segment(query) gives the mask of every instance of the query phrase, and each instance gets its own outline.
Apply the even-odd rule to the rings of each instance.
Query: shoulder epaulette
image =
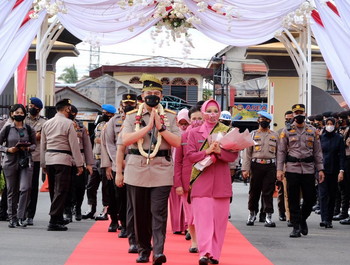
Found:
[[[175,115],[178,114],[174,111],[169,109],[164,109],[165,112],[167,112],[171,113]]]
[[[39,117],[45,120],[46,120],[48,119],[44,116],[39,115],[41,116]]]
[[[135,110],[132,110],[126,113],[128,115],[132,114],[138,111],[138,109],[133,109]]]

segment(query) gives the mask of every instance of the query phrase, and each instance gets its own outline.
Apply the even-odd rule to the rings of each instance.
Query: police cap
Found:
[[[161,91],[163,90],[162,86],[162,82],[154,76],[149,74],[143,74],[140,79],[141,83],[142,81],[143,83],[142,91],[157,90]]]
[[[122,97],[122,102],[130,102],[135,103],[137,99],[137,95],[132,93],[125,93],[127,94],[123,94]]]
[[[292,107],[292,111],[294,112],[299,111],[303,111],[304,113],[305,109],[305,105],[303,104],[294,104]]]

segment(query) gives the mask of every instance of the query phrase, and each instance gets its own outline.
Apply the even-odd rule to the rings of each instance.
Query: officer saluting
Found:
[[[73,124],[73,121],[68,118],[71,111],[71,101],[68,99],[63,99],[56,103],[56,108],[57,112],[54,118],[50,119],[42,126],[41,141],[41,148],[40,152],[41,158],[41,165],[44,172],[47,172],[49,181],[49,187],[51,203],[50,212],[51,217],[48,227],[48,231],[66,231],[68,228],[63,224],[67,224],[63,218],[63,214],[65,203],[70,187],[71,173],[73,157],[77,168],[77,175],[82,174],[83,159],[80,151],[77,134]]]
[[[318,133],[314,127],[305,123],[305,106],[302,104],[294,104],[292,108],[294,118],[294,122],[289,130],[284,128],[280,134],[279,138],[277,158],[277,179],[282,181],[283,177],[284,163],[286,166],[285,170],[286,172],[288,199],[291,222],[293,225],[293,230],[289,237],[299,237],[308,234],[308,227],[306,221],[310,214],[316,198],[315,181],[315,168],[319,173],[319,183],[322,183],[324,179],[323,164],[323,157]],[[302,207],[300,207],[300,189],[302,192],[303,202]]]
[[[139,256],[136,261],[138,263],[145,263],[149,261],[150,253],[152,249],[151,240],[153,236],[153,265],[160,265],[166,262],[166,258],[164,254],[164,247],[166,228],[168,207],[168,198],[173,182],[173,163],[171,155],[171,146],[177,147],[180,146],[181,142],[179,129],[176,124],[176,113],[170,110],[166,110],[159,104],[162,97],[162,85],[161,81],[151,75],[143,75],[140,80],[143,81],[142,96],[145,103],[141,104],[138,109],[127,113],[124,123],[122,133],[122,140],[124,145],[129,147],[129,154],[126,163],[124,178],[132,201],[132,206],[134,213],[135,231],[138,248]]]

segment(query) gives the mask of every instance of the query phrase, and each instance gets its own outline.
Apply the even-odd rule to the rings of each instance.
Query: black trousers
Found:
[[[315,203],[316,199],[315,178],[315,174],[301,174],[295,173],[287,172],[286,171],[288,200],[290,213],[290,221],[295,227],[299,225],[301,221],[306,221],[310,214],[311,214],[312,208]],[[302,206],[300,206],[300,191],[302,192],[303,202]]]
[[[126,221],[126,225],[128,236],[129,245],[135,245],[137,244],[136,240],[134,222],[134,216],[132,202],[132,198],[131,194],[130,187],[129,185],[124,185],[126,186],[127,202],[127,208]]]
[[[116,206],[117,210],[118,218],[120,221],[122,226],[125,227],[127,226],[127,193],[126,186],[121,187],[117,187],[115,184],[115,181],[114,182],[115,196],[116,202]],[[116,173],[117,172],[112,171],[113,177],[115,179]]]
[[[321,220],[324,221],[332,222],[332,220],[334,209],[335,201],[338,179],[338,173],[328,174],[326,172],[324,182],[318,184],[319,199],[321,212]]]
[[[107,181],[107,193],[108,197],[107,198],[109,199],[107,203],[108,207],[107,213],[110,215],[111,220],[113,223],[117,223],[118,222],[119,204],[117,199],[117,195],[115,181],[115,173],[114,175],[112,171],[113,179],[111,180],[106,179]]]
[[[101,161],[99,160],[95,160],[95,164],[93,170],[93,174],[88,176],[88,179],[86,189],[87,196],[88,200],[88,204],[96,207],[97,203],[97,192],[100,182],[102,182],[102,202],[103,206],[108,206],[109,198],[108,199],[107,179],[105,173],[105,169],[101,169],[100,166]]]
[[[268,164],[261,164],[252,162],[251,167],[251,171],[252,177],[251,175],[249,194],[248,209],[251,211],[256,211],[258,208],[259,199],[261,194],[263,208],[263,212],[268,213],[274,213],[273,206],[273,194],[275,189],[276,175],[276,167],[274,163]]]
[[[49,213],[51,217],[51,223],[54,223],[62,219],[63,219],[63,215],[66,199],[68,195],[70,189],[71,179],[71,166],[63,165],[47,165],[46,168],[49,180],[49,190],[51,202],[50,212]]]
[[[83,168],[83,173],[79,176],[75,174],[77,174],[77,170],[76,166],[73,166],[71,172],[71,181],[70,190],[66,200],[65,209],[65,213],[72,213],[72,209],[75,205],[77,209],[80,209],[83,202],[84,197],[87,178],[87,172],[86,168]]]
[[[277,204],[280,217],[281,216],[285,215],[285,210],[284,193],[284,185],[282,181],[278,181],[277,183],[278,191]]]
[[[134,224],[136,239],[138,246],[138,251],[140,255],[149,256],[152,248],[151,239],[153,239],[153,255],[164,253],[164,246],[167,222],[168,206],[168,198],[171,190],[171,186],[152,187],[150,188],[128,185],[134,214]]]
[[[336,196],[335,211],[337,213],[341,213],[347,216],[349,208],[350,192],[350,156],[347,156],[346,158],[344,180],[338,183],[337,198]]]
[[[27,208],[27,217],[30,218],[34,218],[36,211],[37,203],[38,199],[39,185],[40,163],[40,161],[35,161],[33,165],[32,187],[31,191],[30,200],[29,204]]]

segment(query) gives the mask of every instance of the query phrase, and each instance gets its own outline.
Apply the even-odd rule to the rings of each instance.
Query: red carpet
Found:
[[[98,221],[94,224],[86,234],[70,257],[69,257],[65,265],[95,265],[99,264],[108,265],[122,265],[137,264],[135,261],[138,255],[127,253],[128,247],[128,243],[127,239],[118,238],[116,233],[107,233],[109,222]],[[224,245],[220,261],[221,265],[236,265],[257,264],[262,265],[269,264],[273,264],[249,242],[232,224],[228,223],[227,231]],[[192,254],[187,251],[190,245],[189,241],[185,240],[183,235],[173,235],[169,229],[168,230],[164,254],[168,257],[166,265],[194,265],[198,264],[199,254]],[[152,264],[151,262],[147,264]]]

